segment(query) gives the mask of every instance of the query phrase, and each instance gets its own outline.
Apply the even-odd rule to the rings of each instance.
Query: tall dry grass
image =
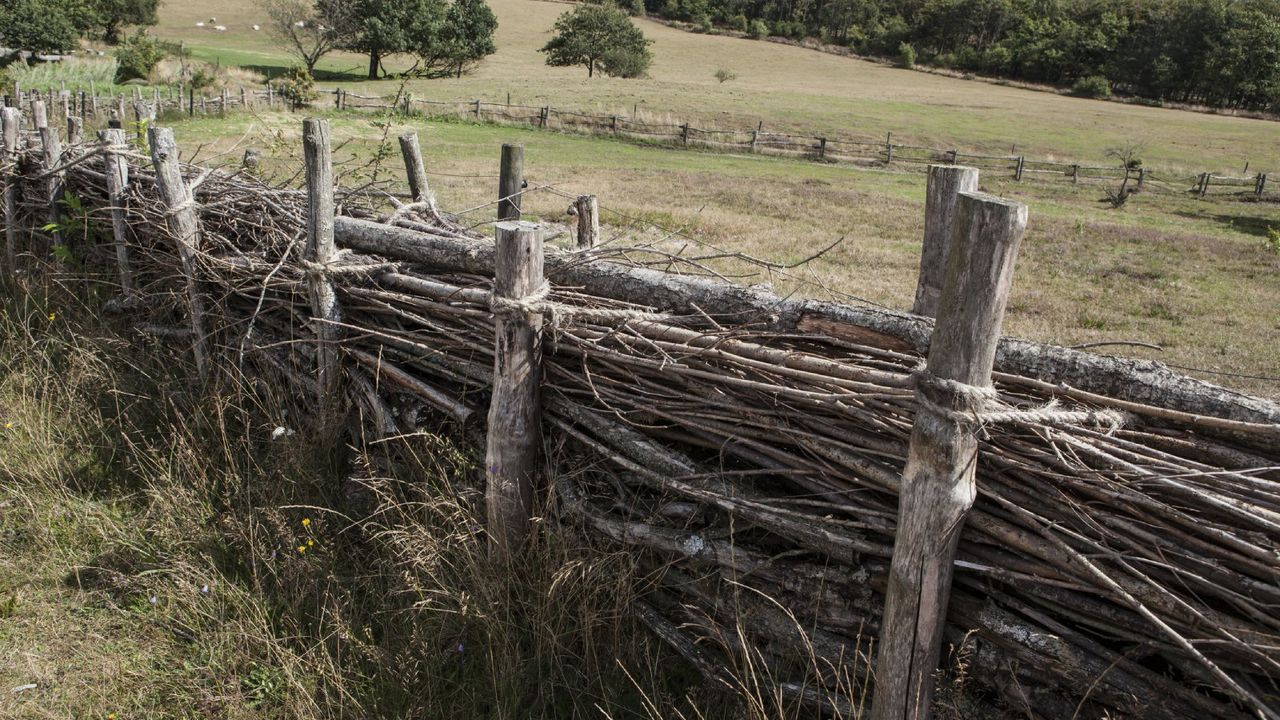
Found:
[[[12,717],[83,716],[113,710],[121,717],[531,717],[741,717],[741,702],[703,687],[699,676],[641,628],[630,608],[647,581],[630,554],[592,544],[568,531],[543,533],[517,564],[493,562],[486,551],[475,437],[422,430],[389,440],[321,445],[279,411],[270,389],[224,379],[203,392],[191,384],[185,360],[96,312],[107,292],[64,284],[0,288],[0,501],[0,525],[5,544],[0,571],[0,600],[15,592],[31,616],[0,635],[0,655],[43,652],[47,662],[6,680],[34,678],[39,687]],[[111,612],[90,630],[98,640],[85,646],[80,634],[56,640],[78,603]],[[155,630],[119,675],[100,651],[138,633],[138,626]],[[18,578],[23,575],[62,578],[72,594],[27,598]],[[102,672],[70,687],[61,667],[103,667]]]

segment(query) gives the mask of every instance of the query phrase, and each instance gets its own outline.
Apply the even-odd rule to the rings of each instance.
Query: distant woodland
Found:
[[[755,36],[813,37],[846,46],[862,54],[894,57],[907,66],[916,62],[1015,79],[1071,87],[1083,95],[1102,96],[1114,91],[1149,99],[1239,109],[1280,111],[1280,0],[629,0],[633,13],[642,10],[650,14],[694,23],[707,30],[714,24],[737,29]]]

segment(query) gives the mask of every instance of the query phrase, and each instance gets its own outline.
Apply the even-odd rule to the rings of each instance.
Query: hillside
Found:
[[[513,102],[631,113],[632,109],[721,125],[752,126],[762,120],[770,127],[839,135],[882,137],[889,131],[899,140],[999,152],[1016,150],[1029,156],[1103,163],[1106,149],[1139,141],[1146,164],[1175,172],[1206,170],[1238,175],[1247,164],[1251,173],[1275,168],[1280,140],[1280,122],[1080,99],[1031,90],[910,71],[776,43],[688,33],[643,19],[636,21],[653,41],[654,63],[647,80],[588,78],[581,68],[547,68],[539,52],[556,17],[567,9],[566,4],[536,0],[491,0],[499,21],[496,53],[465,78],[415,81],[408,86],[418,97],[505,99],[509,93]],[[197,56],[279,72],[292,63],[265,30],[253,31],[252,24],[266,25],[265,12],[248,0],[227,0],[214,10],[191,0],[171,0],[162,5],[159,35],[185,41]],[[393,92],[397,82],[361,82],[366,63],[358,56],[335,54],[320,64],[330,78],[364,93]],[[212,13],[227,32],[195,27]],[[738,78],[722,84],[713,75],[721,67],[735,72]]]

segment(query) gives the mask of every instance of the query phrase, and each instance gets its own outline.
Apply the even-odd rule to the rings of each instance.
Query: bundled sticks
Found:
[[[586,252],[548,258],[550,294],[523,311],[543,314],[542,404],[545,447],[556,469],[542,492],[561,522],[634,549],[659,579],[638,615],[714,682],[733,687],[742,657],[767,670],[780,698],[851,718],[863,708],[894,542],[900,480],[917,403],[919,351],[880,332],[836,333],[822,323],[784,325],[697,302],[659,302],[672,280],[661,273],[600,261]],[[979,419],[978,498],[962,534],[946,634],[976,680],[1014,711],[1040,717],[1280,718],[1280,428],[1268,420],[1208,418],[1135,400],[1081,392],[1044,378],[999,371],[992,401],[1008,411],[1003,418]],[[192,338],[188,279],[151,158],[116,149],[129,166],[124,209],[107,178],[97,145],[78,145],[63,154],[65,187],[105,228],[122,209],[129,229],[129,292],[117,300],[137,326],[179,344],[207,340],[214,374],[247,372],[288,389],[298,417],[318,413],[317,338],[335,337],[344,380],[333,406],[353,411],[372,435],[412,431],[419,423],[479,423],[493,384],[495,308],[492,277],[476,261],[490,241],[433,208],[387,210],[388,197],[372,191],[338,193],[337,254],[321,266],[307,259],[307,194],[237,174],[185,166],[180,171],[200,226],[191,281],[207,313],[207,338]],[[40,157],[20,144],[11,176],[34,217],[47,209]],[[88,272],[118,274],[115,246],[86,231],[78,251]],[[340,313],[316,317],[307,289],[319,275],[332,287]]]

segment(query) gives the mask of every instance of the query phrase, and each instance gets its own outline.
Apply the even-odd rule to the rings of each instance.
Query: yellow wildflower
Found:
[[[315,543],[313,539],[308,539],[306,543],[307,547],[313,547]]]
[[[57,319],[57,313],[55,312],[50,312],[48,315],[48,319],[51,323]]]
[[[297,547],[297,551],[301,554],[305,554],[307,547],[306,545],[301,545]]]
[[[305,529],[305,527],[309,527],[311,523],[311,519],[309,518],[303,518],[301,522],[302,525]]]

